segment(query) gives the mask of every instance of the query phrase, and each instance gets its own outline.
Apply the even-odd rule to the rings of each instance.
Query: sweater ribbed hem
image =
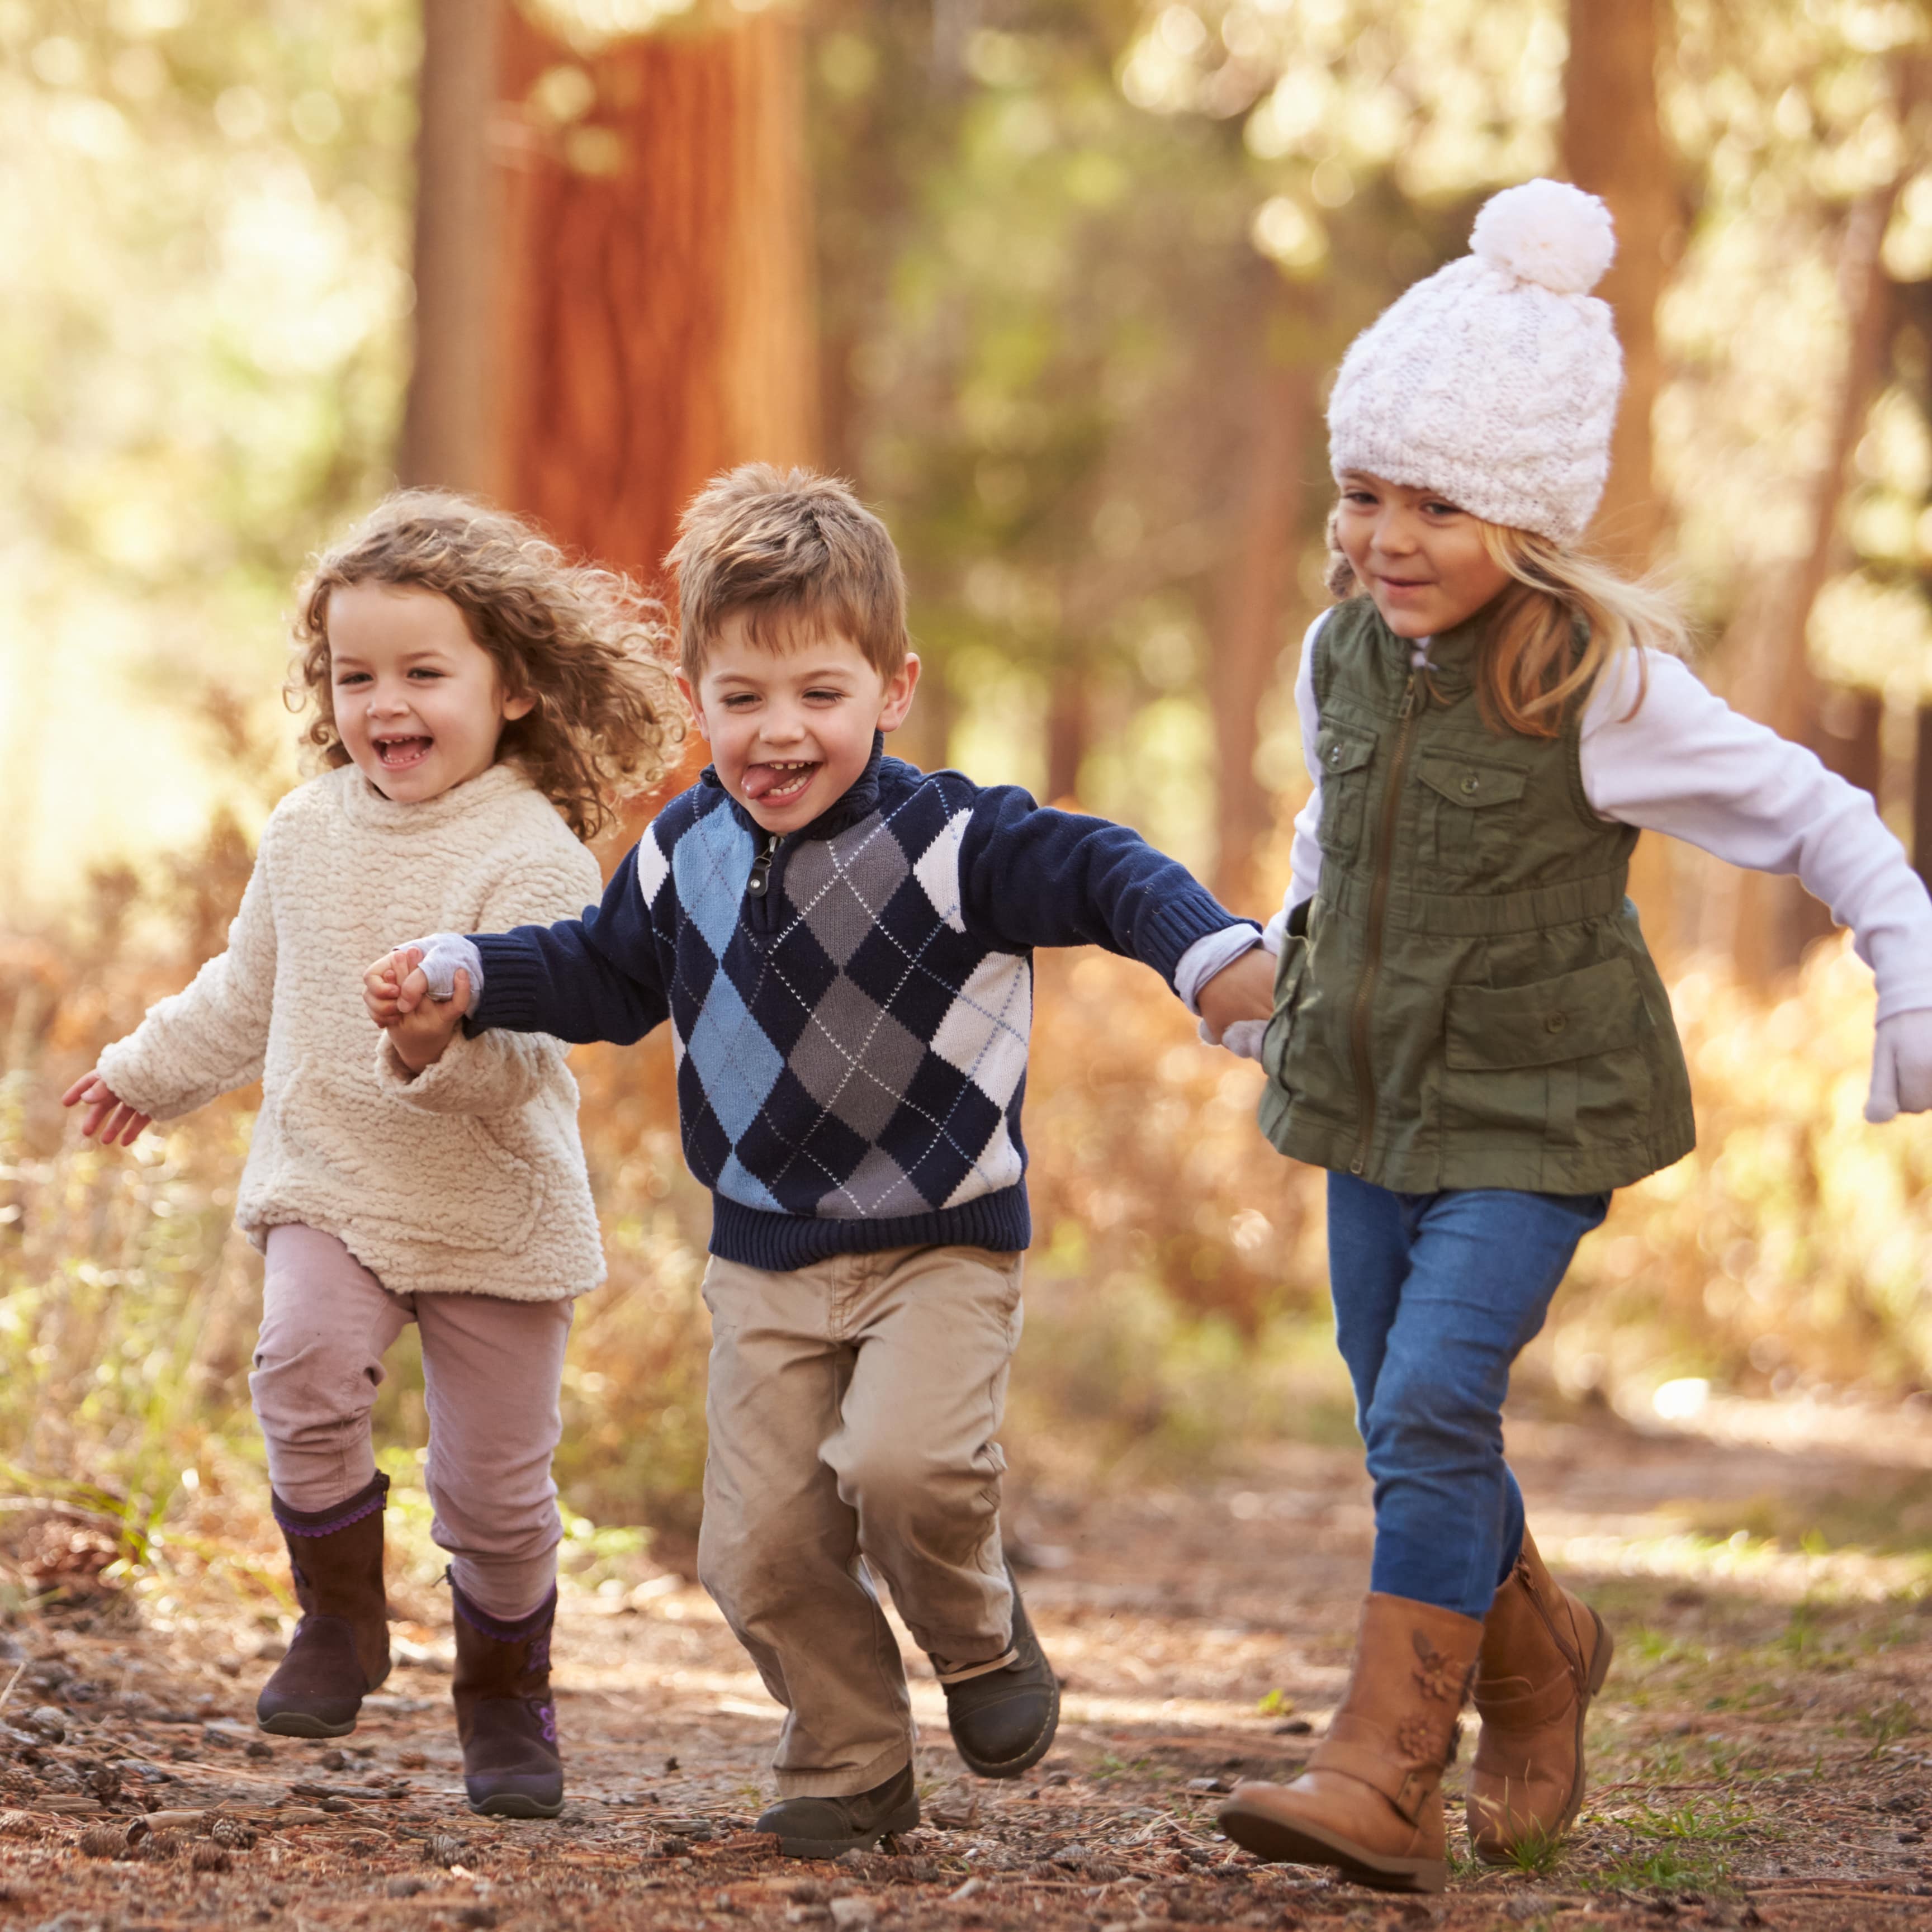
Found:
[[[549,1030],[542,1023],[555,1003],[552,978],[541,957],[513,934],[471,934],[484,966],[484,990],[476,1006],[463,1021],[464,1030],[470,1036],[493,1027],[520,1031]]]
[[[722,1259],[769,1272],[790,1272],[839,1254],[876,1252],[904,1246],[971,1246],[1000,1252],[1021,1252],[1030,1245],[1032,1229],[1024,1184],[950,1208],[922,1215],[866,1220],[794,1216],[752,1209],[714,1194],[714,1220],[709,1250]]]
[[[1180,962],[1194,944],[1232,926],[1255,923],[1232,915],[1202,888],[1192,893],[1169,898],[1152,908],[1146,922],[1160,958],[1146,959],[1146,963],[1156,965],[1172,988]]]

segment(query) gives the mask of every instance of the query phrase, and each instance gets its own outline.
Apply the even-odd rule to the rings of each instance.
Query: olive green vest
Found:
[[[1480,1187],[1592,1193],[1627,1184],[1678,1160],[1695,1144],[1688,1078],[1669,1004],[1625,890],[1635,830],[1598,819],[1584,796],[1579,760],[1581,704],[1552,740],[1492,731],[1480,717],[1472,676],[1481,618],[1435,640],[1426,672],[1412,668],[1412,644],[1390,632],[1366,598],[1338,607],[1317,634],[1313,676],[1319,712],[1322,875],[1314,900],[1298,910],[1279,960],[1276,1012],[1264,1040],[1262,1130],[1282,1154],[1407,1192]]]

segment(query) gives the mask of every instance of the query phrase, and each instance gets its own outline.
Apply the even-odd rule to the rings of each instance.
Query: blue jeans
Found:
[[[1375,1495],[1376,1538],[1371,1588],[1481,1618],[1519,1556],[1525,1526],[1522,1494],[1503,1457],[1502,1413],[1512,1361],[1539,1330],[1579,1241],[1604,1220],[1610,1198],[1483,1189],[1406,1195],[1331,1172],[1328,1186],[1328,1246],[1338,1343],[1350,1372]]]

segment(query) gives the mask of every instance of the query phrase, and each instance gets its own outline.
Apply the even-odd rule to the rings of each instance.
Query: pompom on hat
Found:
[[[1331,466],[1337,478],[1353,471],[1433,491],[1486,521],[1532,531],[1567,546],[1581,537],[1603,495],[1623,364],[1609,305],[1588,293],[1613,260],[1616,244],[1610,212],[1600,200],[1567,184],[1540,178],[1496,194],[1477,216],[1469,254],[1412,287],[1352,344],[1339,371],[1328,408]]]

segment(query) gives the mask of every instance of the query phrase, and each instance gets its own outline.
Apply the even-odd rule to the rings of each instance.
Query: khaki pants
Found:
[[[915,1736],[900,1655],[866,1568],[878,1571],[921,1648],[955,1666],[994,1658],[1008,1646],[1012,1615],[998,1522],[1004,1460],[996,1442],[1011,1359],[1020,1335],[1022,1256],[960,1247],[926,1246],[836,1257],[792,1272],[768,1272],[713,1258],[704,1282],[714,1328],[707,1408],[710,1439],[699,1556],[700,1576],[788,1715],[774,1761],[782,1796],[849,1796],[886,1781],[910,1761]]]
[[[434,1508],[432,1536],[450,1555],[456,1583],[488,1614],[514,1621],[542,1604],[554,1583],[561,1527],[550,1464],[560,1434],[560,1384],[574,1304],[568,1300],[523,1302],[478,1294],[391,1294],[336,1238],[302,1225],[274,1227],[267,1238],[262,1321],[249,1383],[275,1492],[298,1510],[324,1510],[357,1492],[375,1476],[369,1416],[384,1374],[382,1357],[412,1319],[420,1328],[430,1431],[425,1483]]]

